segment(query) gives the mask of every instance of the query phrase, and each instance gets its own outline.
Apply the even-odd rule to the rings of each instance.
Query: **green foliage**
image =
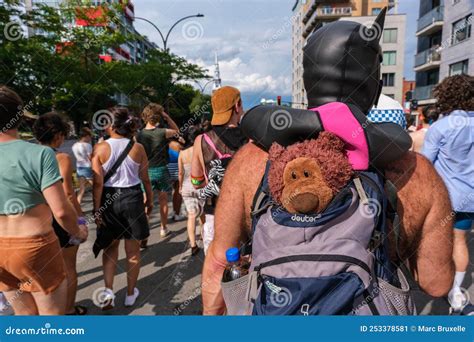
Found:
[[[115,104],[116,94],[126,94],[130,102],[129,106],[136,111],[140,111],[145,104],[151,101],[161,103],[169,107],[171,115],[181,121],[191,115],[189,106],[198,92],[191,88],[176,83],[183,80],[206,78],[206,71],[178,56],[157,50],[149,52],[145,62],[138,64],[116,61],[105,63],[99,59],[99,55],[104,54],[127,41],[135,41],[142,38],[132,34],[121,27],[122,5],[107,5],[103,7],[102,14],[93,24],[108,23],[104,26],[74,26],[76,18],[87,19],[87,11],[84,6],[85,1],[66,1],[58,8],[42,5],[26,13],[22,12],[19,0],[5,0],[0,5],[0,84],[5,84],[18,92],[31,112],[38,114],[53,110],[64,112],[77,123],[91,118],[94,112]],[[31,34],[29,38],[20,32],[26,28]]]

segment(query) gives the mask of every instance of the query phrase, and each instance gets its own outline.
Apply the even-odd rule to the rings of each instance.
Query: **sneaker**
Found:
[[[169,231],[166,229],[162,229],[161,228],[160,233],[161,238],[163,238],[169,235]]]
[[[176,221],[181,221],[185,219],[185,217],[181,215],[175,215],[177,214],[173,215],[173,220]]]
[[[197,245],[193,247],[191,247],[191,255],[194,256],[198,254],[200,250],[200,249]]]
[[[140,293],[138,289],[136,288],[134,288],[134,294],[130,296],[128,295],[126,295],[125,300],[125,304],[124,302],[125,307],[130,307],[134,305]]]
[[[0,316],[9,316],[14,315],[14,312],[12,307],[8,304],[6,299],[3,294],[3,293],[0,292]]]
[[[456,289],[451,290],[449,294],[448,295],[448,300],[451,306],[452,312],[459,312],[463,310],[467,303],[467,298],[459,288],[454,288]]]
[[[101,300],[99,304],[103,311],[105,311],[113,309],[115,305],[115,296],[112,289],[105,288],[99,297]]]
[[[465,306],[462,311],[461,314],[462,315],[474,316],[474,305],[470,304],[469,304]]]

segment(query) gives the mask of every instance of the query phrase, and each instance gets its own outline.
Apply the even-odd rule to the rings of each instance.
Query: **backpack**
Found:
[[[291,214],[274,202],[270,193],[267,180],[270,162],[267,162],[265,174],[255,195],[252,207],[252,244],[245,249],[252,255],[249,275],[231,282],[221,284],[228,314],[235,315],[407,315],[416,313],[410,293],[410,287],[404,272],[390,261],[388,251],[388,227],[385,213],[395,214],[396,208],[390,210],[389,205],[394,200],[385,195],[383,177],[373,172],[357,172],[352,181],[338,193],[324,212],[316,215]],[[400,224],[395,216],[394,226]]]
[[[205,175],[207,183],[205,187],[204,187],[198,191],[198,197],[203,200],[210,199],[214,198],[218,196],[220,191],[220,187],[227,167],[232,157],[232,154],[224,154],[219,151],[214,143],[210,137],[205,133],[202,136],[205,141],[208,145],[216,154],[219,158],[210,161],[210,165],[209,172]]]

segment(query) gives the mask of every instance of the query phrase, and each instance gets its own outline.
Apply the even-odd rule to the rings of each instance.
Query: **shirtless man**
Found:
[[[420,287],[428,294],[436,297],[447,295],[453,280],[451,203],[445,185],[430,162],[422,156],[408,151],[403,157],[387,166],[385,172],[387,178],[393,182],[398,191],[398,211],[402,224],[400,242],[400,252],[403,260],[408,260],[412,272]],[[304,50],[304,79],[308,97],[309,107],[316,107],[332,101],[340,101],[357,105],[364,113],[368,113],[380,93],[380,48],[377,41],[367,39],[370,33],[358,24],[347,22],[333,22],[314,32]],[[251,221],[250,214],[253,198],[263,176],[268,154],[253,143],[248,143],[235,156],[228,168],[225,176],[216,210],[215,223],[215,237],[209,249],[204,266],[202,279],[203,313],[207,315],[224,314],[226,309],[221,292],[220,283],[226,263],[225,253],[227,249],[249,240],[251,233]],[[380,38],[383,26],[383,19],[377,18],[375,25],[379,30],[377,38]],[[331,43],[331,49],[320,48],[323,41]],[[354,39],[354,33],[359,32],[362,39]],[[347,73],[354,77],[349,80],[344,78]],[[344,69],[337,78],[337,69]],[[390,236],[392,252],[394,239]],[[344,87],[336,86],[344,83]],[[393,254],[393,261],[397,260]],[[350,69],[351,73],[345,72]]]

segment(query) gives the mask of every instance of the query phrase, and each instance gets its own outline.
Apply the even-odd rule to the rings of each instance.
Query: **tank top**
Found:
[[[128,155],[124,160],[117,170],[104,185],[108,187],[112,187],[125,188],[135,186],[141,183],[139,175],[140,164],[136,162]],[[107,162],[102,165],[104,176],[107,172],[114,164],[129,143],[130,139],[124,138],[117,139],[115,138],[110,138],[106,140],[111,149],[111,154]]]

